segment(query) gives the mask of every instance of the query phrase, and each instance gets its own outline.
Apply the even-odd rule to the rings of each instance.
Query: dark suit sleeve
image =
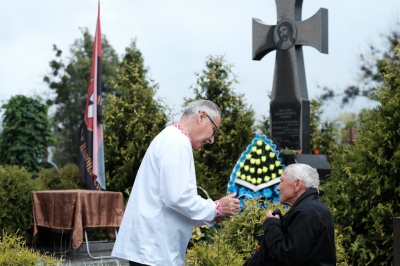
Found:
[[[243,265],[244,266],[260,266],[269,265],[267,257],[268,257],[267,242],[266,244],[267,240],[264,232],[264,235],[259,242],[260,246],[259,250],[254,253]],[[265,228],[266,222],[269,221],[268,223],[271,227],[275,227],[281,228],[281,224],[279,219],[275,218],[269,218],[264,222],[263,227],[264,228]],[[279,230],[282,231],[282,229]]]

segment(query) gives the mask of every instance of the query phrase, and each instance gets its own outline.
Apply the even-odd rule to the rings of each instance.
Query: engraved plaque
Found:
[[[295,102],[293,103],[272,103],[270,112],[271,114],[271,138],[277,145],[280,149],[290,148],[291,149],[300,149],[300,127],[301,129],[300,121],[301,107],[299,102]]]

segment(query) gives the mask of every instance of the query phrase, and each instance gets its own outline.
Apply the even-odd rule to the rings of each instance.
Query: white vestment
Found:
[[[113,256],[147,265],[166,266],[183,266],[187,247],[192,233],[193,227],[211,223],[216,214],[216,207],[213,201],[201,198],[197,193],[197,188],[193,155],[191,144],[188,137],[183,134],[179,129],[173,126],[168,126],[154,138],[147,150],[137,174],[112,253]]]

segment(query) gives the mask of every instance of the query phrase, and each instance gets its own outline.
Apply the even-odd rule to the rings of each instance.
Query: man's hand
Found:
[[[276,211],[268,210],[267,215],[266,213],[265,220],[266,220],[270,218],[276,218],[280,219],[280,214],[279,216],[280,211],[278,214],[278,211]]]
[[[224,197],[219,200],[222,207],[222,212],[221,217],[224,217],[234,215],[239,209],[239,201],[236,197],[235,199],[236,193],[234,193]]]

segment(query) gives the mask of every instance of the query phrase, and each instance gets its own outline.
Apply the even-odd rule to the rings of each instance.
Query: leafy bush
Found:
[[[220,224],[205,230],[204,227],[200,229],[202,237],[199,239],[194,236],[191,243],[192,247],[187,251],[187,265],[206,265],[210,266],[225,265],[232,265],[230,266],[242,265],[251,255],[257,244],[256,237],[263,234],[262,227],[266,212],[265,208],[260,208],[261,204],[265,206],[266,202],[255,199],[245,201],[245,206],[241,212],[241,214],[224,221]],[[284,206],[280,204],[275,204],[269,203],[267,209],[274,210],[278,208],[284,213],[285,211]]]
[[[38,178],[42,184],[47,188],[45,189],[53,190],[76,189],[83,189],[84,187],[82,180],[80,175],[78,166],[74,164],[68,164],[61,168],[58,172],[58,170],[54,168],[46,169],[41,170],[38,175]]]
[[[347,250],[344,246],[343,243],[346,239],[344,235],[339,232],[341,231],[337,228],[335,228],[335,236],[336,256],[336,261],[337,259],[336,265],[339,266],[346,266],[351,265],[349,262],[349,258]]]
[[[30,174],[24,168],[20,168],[16,166],[0,166],[0,200],[1,204],[0,213],[0,224],[5,233],[14,234],[19,230],[24,229],[18,233],[26,239],[32,239],[33,227],[32,199],[31,195],[31,191],[40,190],[44,188],[37,179],[32,179]]]
[[[63,261],[56,259],[53,255],[47,254],[40,254],[40,252],[32,250],[26,247],[26,243],[22,236],[17,236],[12,234],[8,234],[3,231],[3,233],[0,237],[0,265],[7,266],[19,266],[40,265],[44,265],[48,266],[53,265],[59,265]]]

